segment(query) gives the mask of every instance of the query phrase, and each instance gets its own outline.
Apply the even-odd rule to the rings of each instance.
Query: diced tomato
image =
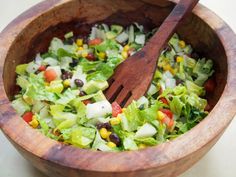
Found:
[[[163,97],[159,99],[161,102],[167,105],[169,105],[168,100],[165,98]]]
[[[27,112],[21,117],[25,120],[24,121],[28,123],[32,121],[33,113],[31,112]]]
[[[173,114],[170,110],[166,109],[161,109],[160,111],[167,115],[171,120],[173,118]]]
[[[57,74],[55,70],[53,69],[49,69],[45,71],[44,74],[45,80],[48,82],[50,82],[56,79],[57,78]]]
[[[95,39],[89,41],[88,44],[91,45],[98,45],[102,43],[103,41],[103,40],[99,38],[95,38]]]
[[[91,100],[84,100],[82,101],[85,105],[90,104],[93,102]]]
[[[117,102],[113,102],[112,105],[112,115],[113,117],[117,117],[118,115],[118,114],[122,113],[122,109],[118,103]]]
[[[95,61],[96,59],[95,55],[93,53],[89,53],[86,58],[90,61]]]
[[[41,72],[46,70],[46,66],[45,65],[41,65],[38,70],[38,71],[42,71]]]
[[[161,120],[162,123],[168,125],[169,125],[171,119],[170,118],[166,116],[165,118]]]
[[[168,129],[169,127],[171,129],[174,125],[174,120],[172,119],[171,118],[168,125]]]
[[[205,82],[204,87],[206,91],[206,92],[211,93],[213,92],[216,86],[216,84],[214,80],[213,79],[209,79]]]

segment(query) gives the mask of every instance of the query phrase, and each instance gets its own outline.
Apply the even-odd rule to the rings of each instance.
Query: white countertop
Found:
[[[186,172],[179,177],[236,177],[236,138],[235,140],[236,132],[236,120],[234,120],[228,128],[224,134],[215,146],[201,160],[190,169]],[[22,158],[19,154],[7,140],[4,136],[0,130],[0,133],[0,177],[47,177],[41,173],[30,165],[27,161]],[[42,0],[0,0],[0,31],[12,20],[22,12],[30,7],[35,4]],[[235,10],[236,4],[234,0],[226,0],[222,1],[210,0],[201,0],[201,3],[205,5],[217,13],[221,17],[236,31],[236,15]]]

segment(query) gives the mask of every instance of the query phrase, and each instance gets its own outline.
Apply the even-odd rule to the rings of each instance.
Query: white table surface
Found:
[[[236,120],[234,120],[228,128],[222,137],[214,147],[196,164],[193,167],[179,177],[236,177]],[[24,159],[20,155],[7,140],[4,136],[0,130],[0,133],[0,177],[47,177],[34,168]],[[0,0],[0,31],[12,20],[21,13],[25,10],[42,0]],[[235,10],[236,4],[234,0],[201,0],[201,3],[205,5],[214,11],[220,16],[236,31],[236,15]]]

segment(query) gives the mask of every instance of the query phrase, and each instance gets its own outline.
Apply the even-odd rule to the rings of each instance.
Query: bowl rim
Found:
[[[74,0],[61,0],[53,1],[47,0],[38,4],[25,12],[9,24],[0,34],[0,88],[0,126],[6,136],[11,140],[13,144],[17,144],[22,148],[37,157],[66,167],[88,171],[103,172],[118,172],[139,171],[163,166],[170,163],[173,163],[190,155],[207,145],[207,143],[211,141],[222,133],[232,120],[236,113],[236,109],[230,109],[236,104],[236,94],[235,90],[236,82],[236,70],[234,69],[236,66],[236,36],[227,24],[213,12],[200,4],[194,9],[193,13],[201,19],[214,30],[223,46],[226,53],[228,65],[228,71],[227,82],[223,92],[218,102],[208,116],[200,123],[192,129],[174,140],[152,147],[147,148],[142,150],[121,152],[116,153],[95,151],[68,146],[46,137],[38,131],[31,128],[21,120],[12,107],[4,89],[3,80],[3,71],[5,59],[17,35],[20,35],[21,31],[40,16],[53,8],[62,5]],[[20,132],[12,128],[16,126],[25,131]],[[107,164],[105,167],[98,164]],[[173,2],[177,2],[177,0],[169,0]],[[224,118],[222,118],[222,112],[224,112]],[[201,138],[195,139],[197,136],[201,136]],[[187,146],[191,143],[191,149]],[[32,140],[31,137],[38,137]],[[66,157],[65,154],[71,154]],[[16,137],[17,133],[20,137]],[[18,28],[19,25],[23,28]],[[32,141],[29,145],[30,140]]]

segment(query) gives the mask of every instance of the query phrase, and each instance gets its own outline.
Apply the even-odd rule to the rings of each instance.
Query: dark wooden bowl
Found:
[[[71,146],[64,145],[46,137],[26,124],[16,113],[12,107],[10,101],[16,91],[15,82],[15,69],[16,65],[29,61],[35,54],[46,50],[53,36],[61,36],[65,33],[71,30],[78,34],[87,34],[90,26],[95,22],[104,21],[108,23],[120,23],[124,25],[128,25],[134,21],[144,24],[147,28],[160,25],[163,20],[168,14],[174,6],[173,2],[158,0],[55,0],[46,0],[21,15],[10,24],[0,35],[0,127],[17,150],[37,168],[49,176],[64,177],[139,177],[172,177],[178,175],[190,167],[202,157],[216,142],[220,137],[233,118],[236,112],[236,39],[235,35],[229,27],[219,18],[213,13],[201,5],[195,8],[194,13],[189,16],[183,23],[178,31],[182,38],[193,45],[194,48],[203,55],[213,59],[215,63],[217,87],[212,95],[208,95],[210,103],[214,107],[206,118],[189,132],[174,140],[155,147],[151,147],[143,150],[128,152],[112,153],[98,152],[76,148]]]

